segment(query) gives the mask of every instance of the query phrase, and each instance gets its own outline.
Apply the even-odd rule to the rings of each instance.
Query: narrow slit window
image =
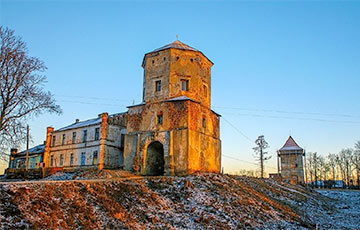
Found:
[[[63,134],[62,139],[62,145],[65,145],[66,136],[67,135]]]
[[[207,86],[205,85],[203,85],[204,97],[207,97]]]
[[[164,115],[160,114],[158,115],[157,116],[157,123],[159,124],[163,124],[163,116]]]
[[[206,118],[203,118],[202,120],[202,124],[203,128],[206,128]]]

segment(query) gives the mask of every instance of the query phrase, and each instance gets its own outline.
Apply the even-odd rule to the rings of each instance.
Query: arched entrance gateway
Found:
[[[150,175],[154,176],[163,175],[164,173],[164,167],[165,163],[164,158],[164,150],[163,146],[160,142],[156,141],[154,141],[148,145],[146,153],[145,172],[146,175]]]

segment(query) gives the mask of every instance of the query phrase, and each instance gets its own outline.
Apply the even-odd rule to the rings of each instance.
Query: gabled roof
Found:
[[[42,144],[38,145],[29,149],[29,155],[41,154],[44,153],[45,148],[45,144]],[[26,150],[23,151],[18,153],[17,156],[26,155]]]
[[[294,140],[290,135],[288,139],[282,148],[281,147],[280,151],[299,150],[303,150]]]
[[[102,118],[100,117],[97,118],[89,119],[88,120],[76,122],[72,124],[56,130],[53,132],[63,131],[71,129],[79,128],[93,125],[100,124],[102,122]],[[125,113],[115,113],[117,114],[113,114],[109,115],[109,118],[119,115],[123,114]]]
[[[79,128],[92,125],[99,124],[102,122],[102,118],[100,117],[101,118],[96,118],[83,121],[76,122],[72,124],[59,129],[54,131],[55,132],[59,131],[63,131],[71,129]]]
[[[156,52],[167,49],[172,48],[184,50],[198,51],[198,50],[178,40],[177,40],[172,43],[171,43],[159,48],[152,51],[149,53]]]

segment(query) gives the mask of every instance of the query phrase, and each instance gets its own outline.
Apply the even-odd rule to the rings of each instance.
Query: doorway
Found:
[[[164,173],[164,168],[165,164],[164,157],[164,150],[163,146],[160,142],[156,141],[154,141],[148,145],[146,154],[145,173],[147,175],[156,176],[163,175]]]

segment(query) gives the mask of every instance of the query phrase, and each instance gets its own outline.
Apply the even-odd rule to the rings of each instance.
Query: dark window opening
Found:
[[[161,80],[157,80],[156,82],[155,80],[155,92],[160,92],[161,90]]]
[[[206,128],[206,118],[203,118],[202,120],[202,124],[203,128]]]
[[[50,158],[50,165],[53,166],[54,160],[53,154]]]
[[[122,150],[124,147],[124,143],[125,135],[123,134],[121,134],[120,138],[121,140],[120,144],[121,142],[120,147]]]
[[[191,58],[190,61],[193,62],[193,58]]]
[[[98,164],[98,151],[94,151],[93,154],[93,160],[92,164],[94,165]]]
[[[85,165],[86,157],[85,152],[82,152],[81,155],[81,165]]]
[[[64,154],[61,154],[60,157],[60,166],[63,166],[64,156]]]
[[[152,60],[152,64],[154,64],[155,60]]]
[[[166,57],[164,57],[163,60],[166,61]]]
[[[87,138],[87,130],[83,130],[83,142],[86,142]]]
[[[74,155],[75,154],[71,153],[70,158],[70,166],[73,166]]]
[[[204,93],[204,97],[207,97],[207,86],[205,84],[203,87]]]
[[[99,128],[95,128],[95,140],[99,140],[99,136],[100,130]]]
[[[189,80],[182,79],[181,82],[181,90],[184,91],[189,91]]]
[[[179,60],[179,57],[176,57],[177,60]]]
[[[55,146],[56,138],[56,136],[53,136],[52,141],[52,146]]]
[[[73,144],[75,144],[76,140],[76,132],[73,132],[72,143]]]
[[[159,124],[163,124],[163,116],[164,115],[160,114],[158,115],[157,116],[157,123]]]
[[[62,139],[62,145],[64,145],[65,144],[65,140],[66,138],[65,134],[63,134]]]

